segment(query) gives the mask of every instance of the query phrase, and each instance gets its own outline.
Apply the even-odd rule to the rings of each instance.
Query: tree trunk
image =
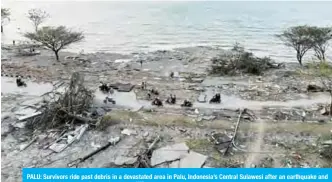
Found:
[[[329,115],[332,116],[332,92],[330,92],[330,100],[331,98],[330,104],[330,108]]]
[[[3,33],[3,26],[1,24],[1,33]]]
[[[35,27],[35,31],[37,34],[38,29],[38,25],[34,25]]]
[[[59,58],[58,51],[54,51],[56,58],[57,61],[59,61]]]
[[[297,59],[300,65],[302,66],[302,55],[299,53],[297,53]]]

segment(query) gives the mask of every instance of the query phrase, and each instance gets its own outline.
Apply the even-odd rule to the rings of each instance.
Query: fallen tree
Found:
[[[93,91],[88,89],[84,85],[84,77],[78,73],[73,73],[69,84],[65,85],[63,83],[56,85],[54,89],[50,92],[43,95],[48,97],[48,98],[44,105],[38,110],[42,113],[38,116],[28,121],[27,126],[32,129],[46,129],[53,128],[65,125],[73,124],[76,122],[83,123],[87,124],[96,123],[97,121],[84,115],[88,110],[91,106],[93,99]],[[59,91],[59,89],[63,89],[63,92]]]

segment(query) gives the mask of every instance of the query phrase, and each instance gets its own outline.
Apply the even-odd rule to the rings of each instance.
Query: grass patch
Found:
[[[232,129],[234,122],[227,121],[223,120],[215,120],[212,122],[196,122],[194,118],[187,116],[183,115],[169,114],[165,114],[158,112],[137,112],[117,110],[109,113],[110,120],[114,122],[126,122],[132,120],[133,123],[142,125],[155,126],[175,126],[192,127],[196,127],[214,129],[225,129],[223,130]],[[293,132],[298,133],[300,132],[316,134],[329,134],[332,127],[332,123],[317,124],[317,123],[301,123],[289,121],[290,122],[276,123],[269,122],[265,124],[264,129],[266,133],[273,132]],[[260,123],[255,123],[241,122],[239,129],[245,132],[248,131],[258,131]]]
[[[211,148],[211,147],[213,144],[209,141],[206,139],[190,139],[185,142],[189,148],[190,150],[199,151],[197,152],[204,150]]]
[[[129,121],[131,119],[142,119],[142,117],[139,113],[135,112],[122,110],[117,110],[119,111],[112,111],[109,113],[108,114],[112,119],[114,121]]]

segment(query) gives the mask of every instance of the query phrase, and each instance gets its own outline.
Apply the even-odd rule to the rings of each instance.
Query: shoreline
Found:
[[[151,54],[162,51],[173,52],[184,50],[197,49],[202,48],[219,50],[224,51],[228,51],[233,47],[232,45],[226,46],[217,44],[213,45],[203,45],[197,44],[199,45],[194,45],[178,46],[167,48],[162,49],[160,48],[153,48],[143,51],[91,51],[87,52],[83,49],[79,50],[69,49],[65,49],[62,53],[73,55],[77,54],[78,56],[82,50],[83,50],[83,54],[88,55],[101,55],[105,54],[110,55],[120,55],[124,56],[137,55],[144,55]],[[274,56],[257,54],[256,49],[246,49],[246,50],[255,54],[256,56],[261,57],[271,57],[275,62],[280,63],[297,63],[295,56],[295,52],[292,56],[290,55],[286,57]],[[2,48],[3,46],[7,47],[11,47],[14,45],[7,43],[9,44],[6,44],[2,43]],[[304,60],[305,62],[309,62],[313,61],[311,60],[308,55]],[[257,52],[261,52],[263,51],[259,51]],[[284,58],[286,58],[286,62]]]

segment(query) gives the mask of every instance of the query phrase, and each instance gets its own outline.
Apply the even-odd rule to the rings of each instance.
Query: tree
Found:
[[[38,9],[32,9],[28,11],[28,17],[29,19],[33,24],[35,28],[36,33],[37,32],[39,25],[43,23],[48,17],[49,19],[49,14],[46,12],[42,10]]]
[[[324,90],[329,92],[330,96],[330,102],[329,115],[332,116],[332,66],[330,65],[326,62],[319,62],[321,63],[316,64],[318,63],[309,64],[308,74],[307,72],[306,75],[316,77],[314,78],[319,78],[320,81],[324,88]]]
[[[311,38],[312,36],[313,44],[313,48],[315,52],[315,55],[319,60],[324,61],[325,61],[325,53],[329,45],[328,43],[332,38],[332,28],[328,27],[312,27],[310,33]]]
[[[69,45],[73,43],[78,42],[84,39],[84,35],[80,32],[73,32],[65,27],[66,26],[61,26],[57,27],[41,27],[43,28],[37,30],[37,32],[31,33],[25,33],[24,36],[29,39],[40,43],[46,47],[54,52],[56,57],[56,60],[59,61],[59,56],[58,54],[60,50],[65,48]]]
[[[287,46],[294,48],[296,52],[296,56],[299,63],[302,65],[302,60],[307,51],[313,47],[313,41],[310,32],[312,31],[312,27],[305,25],[301,26],[297,26],[289,28],[286,30],[281,34],[277,35],[285,44]]]
[[[1,8],[1,33],[3,33],[3,28],[4,24],[6,21],[7,19],[9,21],[10,20],[9,15],[10,17],[10,13],[9,9],[3,8]]]

